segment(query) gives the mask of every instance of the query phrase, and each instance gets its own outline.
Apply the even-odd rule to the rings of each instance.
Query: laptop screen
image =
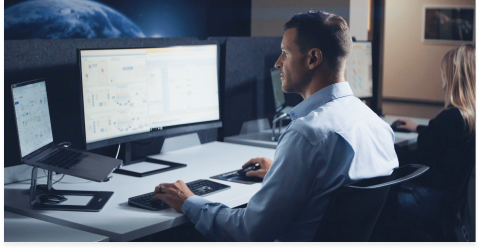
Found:
[[[52,142],[53,142],[53,138],[48,105],[45,81],[41,81],[12,88],[13,99],[19,139],[21,155],[23,157],[31,153]]]
[[[274,93],[275,104],[275,108],[279,111],[278,109],[282,107],[285,103],[285,97],[283,92],[281,88],[282,85],[280,71],[279,69],[272,68],[271,71],[272,84]]]

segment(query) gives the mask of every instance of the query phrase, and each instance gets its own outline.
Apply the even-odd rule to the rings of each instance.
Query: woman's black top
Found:
[[[418,178],[415,182],[421,185],[438,190],[443,191],[445,196],[450,197],[460,196],[468,182],[468,178],[475,164],[475,134],[471,135],[468,134],[468,126],[465,126],[465,122],[459,110],[453,107],[444,110],[433,119],[429,121],[428,127],[420,125],[417,127],[418,137],[416,150],[409,150],[406,148],[397,148],[397,155],[401,166],[411,163],[423,164],[431,168],[424,175]]]

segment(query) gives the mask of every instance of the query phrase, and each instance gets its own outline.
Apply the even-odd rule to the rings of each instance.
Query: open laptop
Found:
[[[276,68],[271,68],[270,70],[271,76],[274,95],[275,104],[276,112],[279,113],[290,113],[290,112],[293,107],[285,105],[285,95],[281,88],[282,84],[281,79],[280,70]]]
[[[101,182],[108,179],[112,172],[121,165],[122,161],[108,157],[99,155],[84,151],[67,148],[58,145],[53,142],[53,137],[46,88],[46,84],[44,79],[30,81],[11,85],[14,108],[22,162],[26,164],[61,173],[94,181]]]

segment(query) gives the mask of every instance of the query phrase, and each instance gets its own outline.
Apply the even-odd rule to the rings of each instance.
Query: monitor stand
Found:
[[[281,134],[282,125],[282,121],[285,120],[291,120],[291,118],[289,114],[287,113],[278,112],[274,117],[272,121],[272,133],[271,140],[275,142],[278,141],[279,138]],[[275,133],[276,126],[277,122],[279,123],[278,132],[278,137]]]
[[[144,172],[133,171],[131,170],[119,168],[114,171],[114,173],[124,174],[125,175],[137,177],[143,177],[163,172],[169,171],[187,166],[187,164],[166,161],[152,158],[148,157],[142,157],[134,158],[134,150],[132,146],[132,142],[127,142],[122,145],[124,147],[123,164],[124,166],[136,163],[144,162],[158,164],[158,169],[148,170]],[[162,146],[165,140],[165,137],[157,137],[157,143],[155,146],[158,150],[158,152],[152,153],[150,155],[159,153]],[[147,151],[147,148],[140,150],[141,151]]]
[[[37,193],[37,178],[38,168],[34,167],[32,171],[31,181],[30,196],[30,204],[34,209],[49,210],[81,211],[90,212],[97,212],[101,210],[114,192],[102,191],[79,191],[61,190],[57,190],[53,189],[52,184],[52,171],[48,169],[47,184],[47,190],[43,192]],[[46,204],[43,202],[46,197],[54,195],[72,196],[83,197],[91,197],[91,198],[86,205],[62,205],[61,203],[57,204]]]

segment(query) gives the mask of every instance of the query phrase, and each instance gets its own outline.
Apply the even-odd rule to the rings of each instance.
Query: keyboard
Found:
[[[66,169],[70,169],[86,157],[89,155],[85,154],[84,154],[74,151],[61,148],[57,148],[51,152],[37,161],[37,162],[52,166],[58,167]]]
[[[231,188],[230,186],[222,184],[208,180],[201,179],[187,183],[186,184],[194,194],[200,196],[204,196],[208,195]],[[162,200],[151,201],[155,192],[151,192],[145,194],[129,198],[127,202],[131,205],[140,207],[155,211],[165,209],[170,207],[167,203]]]

